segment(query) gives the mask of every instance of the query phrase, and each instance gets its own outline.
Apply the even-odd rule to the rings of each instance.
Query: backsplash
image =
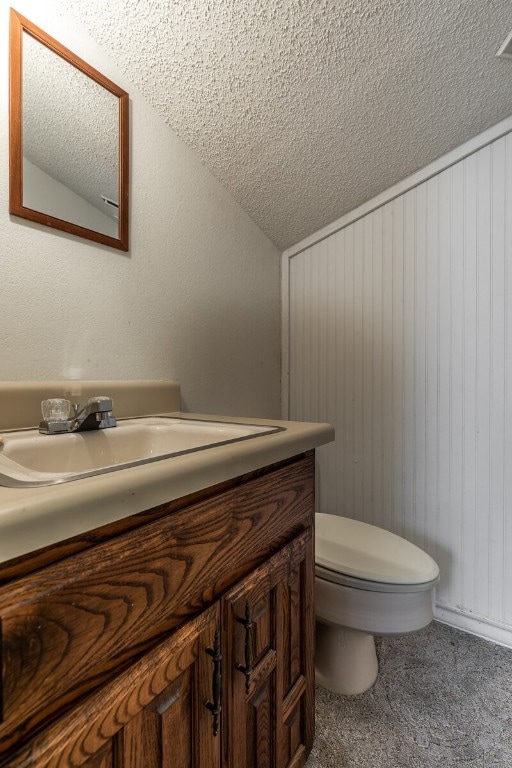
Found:
[[[0,382],[0,430],[36,427],[42,419],[41,410],[42,399],[57,397],[68,399],[73,403],[83,404],[91,397],[100,395],[109,396],[114,400],[114,415],[118,418],[136,415],[162,414],[180,410],[180,387],[176,382],[156,381],[53,381],[49,382]]]

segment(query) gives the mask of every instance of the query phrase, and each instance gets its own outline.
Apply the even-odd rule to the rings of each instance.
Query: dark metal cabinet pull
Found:
[[[209,647],[205,649],[207,654],[211,656],[213,661],[212,688],[212,701],[205,702],[205,706],[212,714],[213,735],[217,736],[219,728],[219,722],[221,710],[221,663],[222,657],[220,649],[220,633],[216,629],[214,637],[214,643],[213,648]]]
[[[251,629],[253,625],[251,615],[249,602],[247,600],[245,607],[245,617],[236,617],[236,619],[245,629],[245,643],[244,647],[245,655],[245,666],[240,664],[237,665],[237,669],[245,675],[245,689],[246,693],[249,693],[251,679],[251,675],[253,670],[252,665],[252,638]]]

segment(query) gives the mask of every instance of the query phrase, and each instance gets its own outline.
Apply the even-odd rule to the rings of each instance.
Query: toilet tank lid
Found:
[[[391,584],[421,584],[437,579],[439,572],[438,565],[427,553],[408,541],[390,532],[372,525],[340,516],[321,513],[317,513],[315,517],[316,542],[315,547],[315,559],[317,564],[334,571],[360,579]]]

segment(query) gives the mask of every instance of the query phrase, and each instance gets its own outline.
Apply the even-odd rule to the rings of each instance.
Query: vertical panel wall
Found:
[[[295,419],[330,421],[336,428],[336,442],[318,451],[319,505],[322,510],[376,524],[406,537],[430,553],[439,563],[442,578],[437,593],[439,619],[512,646],[512,137],[509,133],[288,259],[289,417]]]

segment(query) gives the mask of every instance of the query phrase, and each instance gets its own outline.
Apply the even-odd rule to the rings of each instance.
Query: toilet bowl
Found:
[[[439,569],[434,560],[420,548],[398,536],[375,526],[335,515],[316,513],[315,571],[316,609],[316,683],[336,692],[349,695],[363,692],[372,686],[377,678],[378,666],[374,640],[374,635],[397,635],[419,631],[432,621],[434,589],[439,579]]]

